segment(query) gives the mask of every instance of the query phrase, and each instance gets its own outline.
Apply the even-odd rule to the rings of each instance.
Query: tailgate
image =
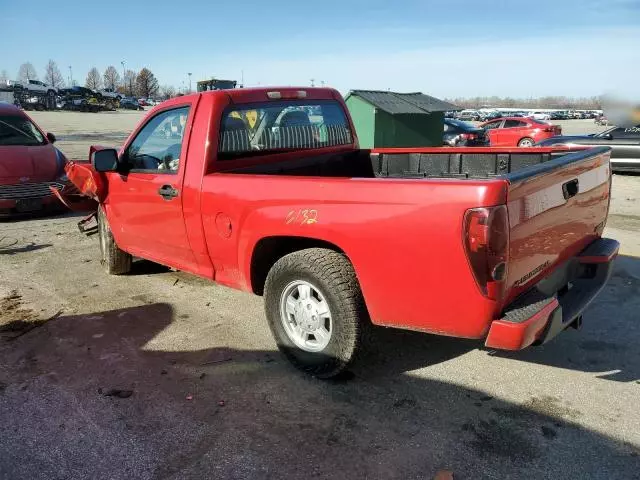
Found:
[[[610,196],[610,149],[606,147],[597,147],[569,153],[548,162],[507,175],[509,181],[508,208],[510,231],[509,257],[505,299],[507,303],[539,280],[550,270],[568,258],[577,254],[602,234],[608,212]]]

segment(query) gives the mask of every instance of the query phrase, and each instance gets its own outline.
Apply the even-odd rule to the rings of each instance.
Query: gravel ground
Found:
[[[456,479],[640,478],[640,364],[638,311],[640,307],[640,209],[637,202],[640,177],[615,175],[610,219],[606,234],[623,242],[612,280],[588,311],[582,331],[568,331],[544,346],[517,353],[492,353],[476,342],[391,330],[379,330],[364,364],[354,369],[350,378],[329,383],[299,375],[278,353],[267,327],[260,299],[146,262],[137,262],[131,276],[108,277],[99,265],[97,238],[79,235],[72,215],[0,223],[0,470],[0,479],[63,479],[330,478],[431,479],[439,469],[452,469]],[[114,114],[34,113],[41,126],[59,135],[61,148],[73,159],[86,154],[88,143],[119,144],[141,115],[129,112]],[[73,133],[79,130],[92,132],[90,139]]]

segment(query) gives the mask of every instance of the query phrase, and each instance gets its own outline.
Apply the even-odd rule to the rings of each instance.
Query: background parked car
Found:
[[[462,111],[461,111],[457,117],[459,120],[468,121],[478,121],[480,118],[480,113],[476,110],[467,109]]]
[[[72,188],[66,177],[64,170],[67,160],[61,152],[54,147],[55,137],[52,133],[45,134],[19,107],[5,103],[0,103],[0,158],[2,162],[0,166],[0,217],[51,210],[59,210],[62,206],[48,187],[53,187],[61,190]]]
[[[530,118],[514,117],[508,117],[495,120],[481,124],[480,127],[485,129],[490,140],[491,146],[507,146],[529,147],[540,141],[557,135],[561,135],[562,131],[560,126],[550,124]]]
[[[144,110],[143,106],[138,103],[138,101],[132,98],[123,98],[120,102],[120,108],[134,110]]]
[[[567,118],[567,112],[563,111],[555,111],[550,113],[550,119],[553,120],[566,120]]]
[[[108,98],[115,99],[119,100],[123,98],[122,94],[111,89],[106,88],[104,89],[99,91],[98,93],[100,93],[103,97]]]
[[[597,114],[594,118],[594,123],[598,125],[602,125],[606,126],[608,125],[608,121],[607,117],[603,114]]]
[[[15,82],[15,86],[19,86],[23,89],[33,93],[41,93],[54,96],[58,93],[56,88],[45,83],[37,80],[29,80],[25,83]]]
[[[480,112],[480,121],[487,121],[492,120],[497,118],[501,118],[504,116],[501,112],[497,111],[491,111],[487,112]]]
[[[528,114],[527,117],[530,118],[537,120],[544,121],[548,121],[552,118],[551,117],[550,113],[546,112],[538,111],[533,111]]]
[[[580,136],[562,136],[554,137],[540,143],[541,146],[571,146],[578,145],[601,146],[609,146],[612,148],[611,157],[611,167],[613,171],[626,172],[640,172],[640,124],[633,127],[613,127],[600,133],[596,134]]]
[[[455,119],[445,119],[444,124],[443,145],[448,146],[489,146],[489,140],[484,129],[475,126],[466,122]]]

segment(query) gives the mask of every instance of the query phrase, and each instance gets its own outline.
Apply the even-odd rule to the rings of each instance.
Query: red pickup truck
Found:
[[[583,311],[608,280],[619,245],[615,240],[601,238],[609,208],[611,179],[609,149],[485,148],[360,149],[354,127],[339,92],[323,88],[261,88],[206,92],[172,99],[152,109],[120,150],[91,147],[91,163],[70,163],[66,173],[79,189],[99,202],[97,217],[103,264],[109,274],[127,274],[135,255],[265,297],[266,316],[280,349],[300,369],[320,377],[332,377],[347,367],[360,349],[364,331],[371,324],[484,340],[490,348],[515,350],[547,341],[569,326],[580,326]]]

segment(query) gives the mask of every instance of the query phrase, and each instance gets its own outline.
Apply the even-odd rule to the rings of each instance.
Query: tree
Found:
[[[22,64],[19,68],[18,75],[18,80],[22,83],[28,83],[28,80],[35,80],[38,78],[37,73],[34,66],[29,62],[27,62]]]
[[[160,86],[159,93],[161,98],[166,100],[167,99],[174,97],[176,95],[176,91],[175,87],[166,85],[161,87]]]
[[[45,73],[44,82],[51,86],[55,88],[61,87],[64,83],[64,79],[55,61],[50,59],[45,68]]]
[[[90,89],[97,90],[101,88],[101,77],[99,71],[94,66],[88,73],[86,79],[85,86]]]
[[[108,66],[103,75],[103,79],[105,88],[115,91],[120,81],[120,76],[117,70],[114,66]]]
[[[141,97],[148,98],[156,95],[159,89],[158,81],[150,70],[144,67],[138,74],[136,80],[136,91]]]
[[[136,85],[136,73],[131,70],[126,70],[124,74],[124,81],[125,93],[129,96],[134,96],[134,89]]]
[[[0,73],[0,85],[6,85],[6,83],[8,79],[8,74],[6,70],[2,70]]]

